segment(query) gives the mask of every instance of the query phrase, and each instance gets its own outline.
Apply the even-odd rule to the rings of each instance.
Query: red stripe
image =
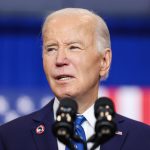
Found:
[[[150,89],[147,88],[143,88],[143,122],[150,125]]]
[[[116,96],[116,94],[117,88],[112,87],[110,88],[109,89],[109,96],[112,100],[114,102],[115,108],[116,113],[118,109],[117,101]]]

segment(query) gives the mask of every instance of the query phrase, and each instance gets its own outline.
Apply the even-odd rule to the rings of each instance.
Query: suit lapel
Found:
[[[99,150],[112,150],[110,149],[117,150],[121,150],[122,148],[123,143],[124,143],[127,136],[128,130],[126,126],[125,127],[124,119],[123,119],[118,115],[116,113],[115,121],[117,125],[117,131],[114,137],[112,138],[104,144],[101,145],[101,149]]]
[[[57,145],[57,140],[54,136],[52,132],[52,126],[54,122],[53,111],[53,104],[54,100],[52,100],[49,104],[39,111],[33,119],[34,124],[32,130],[31,130],[35,144],[36,144],[37,150],[58,150]],[[41,129],[42,130],[41,132],[37,129]],[[40,128],[41,127],[43,128]]]

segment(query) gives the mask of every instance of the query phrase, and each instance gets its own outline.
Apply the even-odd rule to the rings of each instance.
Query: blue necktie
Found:
[[[82,138],[85,142],[86,140],[86,138],[84,130],[81,125],[82,125],[82,123],[86,120],[84,116],[82,115],[78,115],[78,117],[77,115],[74,123],[75,131],[76,136],[77,135],[81,137],[79,138]],[[82,143],[80,143],[73,141],[74,144],[77,150],[84,150],[84,147]],[[69,150],[69,149],[67,146],[65,150]]]

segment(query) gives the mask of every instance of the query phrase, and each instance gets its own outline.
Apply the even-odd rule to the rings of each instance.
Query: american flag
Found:
[[[113,101],[114,102],[116,111],[120,114],[130,118],[136,120],[143,122],[150,125],[150,88],[143,88],[135,86],[122,86],[120,87],[116,87],[118,88],[113,87],[107,88],[103,87],[103,88],[99,90],[99,95],[102,96],[106,96],[110,97]]]

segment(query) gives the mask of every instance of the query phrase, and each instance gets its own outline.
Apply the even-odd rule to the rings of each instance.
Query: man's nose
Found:
[[[66,65],[70,64],[69,63],[67,53],[64,49],[59,49],[61,50],[58,50],[56,58],[56,66],[60,67]]]

